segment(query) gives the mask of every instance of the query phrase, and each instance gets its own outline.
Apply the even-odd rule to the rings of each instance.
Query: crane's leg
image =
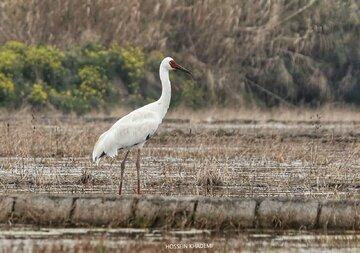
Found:
[[[136,160],[137,176],[137,193],[140,194],[140,149],[138,149],[137,160]]]
[[[127,151],[123,160],[121,164],[121,175],[120,180],[119,191],[119,195],[121,195],[122,191],[123,176],[125,168],[125,163],[128,156],[130,152],[130,151],[131,150]]]

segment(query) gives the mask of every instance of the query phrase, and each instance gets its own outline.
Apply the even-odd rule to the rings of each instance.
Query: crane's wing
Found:
[[[94,147],[93,154],[93,161],[98,163],[102,156],[107,155],[111,157],[115,157],[118,153],[118,149],[129,148],[135,145],[143,143],[153,135],[156,131],[161,122],[161,120],[155,112],[147,110],[136,110],[120,119],[107,131],[102,134],[99,138]]]

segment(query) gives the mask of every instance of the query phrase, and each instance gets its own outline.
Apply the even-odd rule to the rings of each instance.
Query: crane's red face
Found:
[[[175,70],[179,70],[183,71],[192,76],[191,72],[185,68],[178,64],[173,60],[172,59],[169,63],[172,69]]]

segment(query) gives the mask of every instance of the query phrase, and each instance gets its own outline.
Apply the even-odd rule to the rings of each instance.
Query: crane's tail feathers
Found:
[[[107,131],[100,136],[94,147],[93,154],[92,153],[93,162],[94,162],[98,165],[100,161],[101,158],[106,155],[113,158],[118,154],[118,150],[116,144],[111,142],[107,141],[112,139],[107,138],[109,131]]]
[[[98,140],[95,144],[92,155],[92,159],[96,164],[97,165],[99,164],[101,157],[102,157],[107,154],[104,151],[103,142],[104,136],[105,138],[107,131],[100,136]]]
[[[93,153],[92,161],[97,165],[99,164],[100,160],[100,158],[95,156],[94,155]]]
[[[103,152],[99,155],[96,154],[96,152],[93,152],[93,162],[97,163],[95,164],[98,165],[102,157],[106,155],[106,154],[107,153]]]
[[[99,165],[99,163],[101,159],[100,157],[93,157],[93,162],[97,165]]]

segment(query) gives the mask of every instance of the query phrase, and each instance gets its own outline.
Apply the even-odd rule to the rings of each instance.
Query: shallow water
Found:
[[[117,229],[99,228],[95,229],[87,228],[63,228],[59,229],[53,228],[44,228],[38,229],[31,227],[26,228],[25,227],[8,229],[4,228],[0,230],[0,252],[7,252],[119,252],[176,252],[175,250],[181,249],[185,252],[194,252],[205,249],[209,252],[298,252],[337,252],[341,251],[352,252],[357,252],[357,248],[360,247],[360,233],[349,232],[344,231],[340,233],[330,231],[325,234],[315,232],[311,233],[303,231],[285,231],[281,232],[267,231],[229,231],[225,234],[219,235],[207,230],[166,231],[158,230],[136,229]]]
[[[141,184],[144,193],[149,194],[182,195],[194,195],[250,197],[282,197],[356,199],[360,198],[360,161],[358,137],[360,133],[359,123],[337,123],[317,124],[286,122],[243,123],[202,123],[198,124],[182,123],[165,123],[154,138],[150,140],[142,151]],[[47,193],[70,193],[83,194],[92,193],[109,194],[117,192],[120,175],[120,163],[123,153],[116,159],[104,158],[98,167],[91,163],[90,157],[42,157],[38,154],[36,158],[24,157],[0,157],[0,193],[24,193],[28,192]],[[135,192],[136,181],[135,158],[130,154],[124,177],[124,194],[131,194]]]
[[[332,196],[339,198],[358,198],[360,195],[358,178],[350,177],[351,173],[359,173],[359,167],[355,165],[346,168],[347,174],[341,173],[328,176],[329,167],[318,165],[316,169],[301,160],[289,162],[278,162],[263,158],[246,159],[239,157],[228,157],[224,159],[218,159],[208,162],[203,165],[196,164],[192,159],[182,159],[175,156],[179,147],[170,148],[166,147],[165,151],[174,152],[174,156],[168,155],[158,158],[148,155],[144,156],[142,160],[142,184],[143,192],[147,194],[196,195],[258,197],[297,197],[328,198]],[[28,192],[45,193],[75,193],[80,194],[84,193],[109,194],[117,192],[120,170],[118,163],[104,163],[99,167],[91,166],[87,158],[31,158],[27,159],[19,158],[0,158],[0,163],[11,163],[13,168],[0,170],[0,193],[24,193]],[[124,181],[125,193],[130,194],[135,191],[136,177],[134,166],[132,163],[126,171]],[[213,166],[211,171],[214,182],[210,182],[208,176],[199,174],[207,166]],[[185,151],[190,157],[192,149]]]

